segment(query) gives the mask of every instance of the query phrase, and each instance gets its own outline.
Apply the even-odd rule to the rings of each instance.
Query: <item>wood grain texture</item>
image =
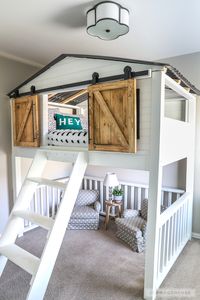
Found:
[[[37,95],[33,95],[35,96],[29,96],[18,98],[14,100],[13,101],[12,109],[13,111],[13,138],[14,146],[36,147],[40,146],[40,137],[39,114],[39,100]]]
[[[89,147],[88,145],[89,150],[94,150],[94,116],[93,112],[94,110],[93,108],[94,104],[93,97],[93,93],[91,92],[89,92],[89,99],[88,97],[89,105],[89,121],[88,119],[89,123]]]
[[[128,144],[126,140],[126,138],[123,133],[119,126],[117,121],[109,108],[104,100],[103,96],[102,95],[99,91],[95,91],[94,94],[95,97],[105,116],[106,120],[109,120],[109,123],[111,123],[110,127],[111,126],[115,127],[115,131],[117,131],[118,137],[118,138],[122,144],[126,145]]]
[[[133,153],[136,152],[136,81],[133,79],[130,80],[99,84],[88,87],[89,95],[89,127],[90,137],[89,150],[124,152],[129,152]]]
[[[26,108],[25,109],[25,113],[23,117],[23,119],[20,125],[17,137],[17,142],[19,142],[21,138],[23,132],[27,121],[28,119],[28,117],[32,107],[32,101],[29,101],[27,104]]]

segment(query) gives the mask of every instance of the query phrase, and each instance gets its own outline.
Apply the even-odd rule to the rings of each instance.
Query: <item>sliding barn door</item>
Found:
[[[135,79],[126,80],[117,82],[93,85],[88,88],[89,94],[89,134],[90,138],[89,145],[89,150],[105,151],[128,152],[132,153],[136,152],[136,83]]]
[[[40,146],[40,141],[39,118],[39,100],[37,95],[33,96],[27,96],[19,98],[13,100],[12,110],[13,110],[12,114],[13,118],[13,142],[15,146],[33,147],[37,147]]]

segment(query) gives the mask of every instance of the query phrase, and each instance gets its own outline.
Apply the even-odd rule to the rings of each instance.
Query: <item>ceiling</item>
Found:
[[[200,1],[198,0],[131,0],[115,0],[130,10],[130,30],[128,34],[113,41],[103,41],[97,38],[89,36],[86,32],[86,11],[99,1],[75,0],[34,0],[30,1],[24,0],[15,1],[11,0],[0,0],[0,55],[16,58],[21,58],[25,61],[39,65],[44,65],[62,53],[71,53],[115,56],[138,59],[151,60],[156,60],[200,51],[200,32],[199,28],[200,12]]]

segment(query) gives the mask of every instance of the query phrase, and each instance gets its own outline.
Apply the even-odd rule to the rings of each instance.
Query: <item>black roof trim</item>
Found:
[[[167,68],[167,74],[175,78],[177,78],[181,80],[185,85],[185,86],[190,87],[194,94],[200,95],[200,90],[199,90],[193,85],[176,69],[170,65],[166,63],[155,62],[151,61],[140,60],[124,58],[117,57],[103,56],[90,55],[78,54],[62,54],[59,56],[44,67],[26,80],[11,91],[7,94],[10,97],[12,97],[14,93],[20,89],[22,87],[34,79],[59,62],[67,57],[83,58],[94,59],[99,59],[103,60],[116,61],[130,63],[142,64],[149,65],[162,66]]]
[[[8,94],[6,95],[10,97],[14,92],[22,87],[40,75],[50,68],[54,65],[59,62],[66,57],[64,54],[62,54],[56,58],[52,61],[37,72],[23,82],[15,88],[8,93]]]
[[[93,55],[73,54],[62,54],[59,56],[44,67],[30,77],[15,88],[8,93],[7,95],[10,97],[14,92],[22,87],[34,79],[59,62],[67,57],[83,58],[94,59],[98,59],[114,61],[118,61],[130,63],[144,64],[151,65],[155,65],[164,66],[167,64],[153,62],[147,61],[138,60],[122,58],[118,57],[100,56]]]

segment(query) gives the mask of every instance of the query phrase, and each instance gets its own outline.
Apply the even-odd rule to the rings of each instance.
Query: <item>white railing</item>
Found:
[[[141,202],[143,198],[148,198],[148,193],[149,187],[145,184],[135,183],[120,181],[120,185],[124,192],[123,199],[123,207],[124,209],[129,208],[133,209],[140,210],[141,206]],[[95,189],[99,190],[100,194],[101,210],[101,212],[105,212],[105,208],[104,204],[106,199],[108,199],[108,187],[103,186],[103,178],[87,176],[85,176],[83,182],[83,189]],[[169,206],[179,198],[184,192],[184,190],[180,189],[171,188],[165,187],[162,188],[161,199],[161,205],[167,207]]]
[[[42,215],[54,217],[56,213],[62,197],[62,190],[54,187],[39,186],[33,198],[30,209],[34,212]],[[123,199],[123,209],[129,208],[137,210],[140,210],[141,206],[141,202],[143,198],[148,198],[148,185],[121,181],[120,185],[124,192]],[[101,214],[104,215],[105,213],[105,200],[108,199],[108,187],[103,186],[103,178],[87,176],[85,176],[83,180],[82,187],[84,189],[90,190],[93,189],[99,190],[100,201],[101,205]],[[162,189],[161,205],[165,207],[169,206],[177,200],[184,192],[184,190],[164,187]],[[25,231],[33,228],[30,222],[25,222]],[[67,178],[57,179],[60,181],[67,181]],[[114,214],[114,211],[111,212]]]
[[[62,190],[58,188],[42,185],[37,188],[37,189],[34,195],[30,206],[30,210],[41,215],[49,217],[50,216],[54,218],[56,214],[59,205],[62,197]],[[25,220],[24,225],[24,232],[34,228],[38,225],[34,225],[30,222]]]
[[[159,240],[158,244],[157,271],[157,289],[164,279],[190,237],[191,230],[190,225],[190,204],[192,200],[190,193],[184,193],[180,198],[169,207],[160,215],[159,228]]]

